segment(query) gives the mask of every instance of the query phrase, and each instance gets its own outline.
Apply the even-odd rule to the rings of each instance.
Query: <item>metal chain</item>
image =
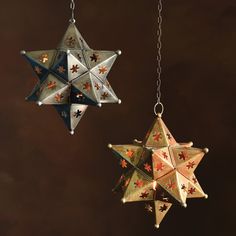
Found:
[[[74,0],[71,0],[70,5],[71,13],[71,17],[70,21],[71,23],[75,23],[76,21],[74,17],[75,4]]]
[[[162,44],[161,40],[162,36],[162,0],[158,0],[158,16],[157,21],[158,25],[157,34],[157,84],[156,82],[157,88],[157,92],[156,97],[157,95],[157,101],[154,107],[154,111],[155,115],[158,115],[158,113],[162,114],[164,111],[164,107],[162,103],[161,102],[161,77],[162,69],[161,64],[162,56],[161,54]],[[161,109],[159,113],[157,110],[158,110],[159,107]]]

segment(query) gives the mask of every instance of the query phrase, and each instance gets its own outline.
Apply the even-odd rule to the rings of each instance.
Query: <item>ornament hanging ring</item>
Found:
[[[164,111],[164,106],[161,102],[157,102],[154,107],[154,113],[157,117],[159,113],[161,115],[162,115]],[[159,108],[162,110],[158,111],[158,109]]]

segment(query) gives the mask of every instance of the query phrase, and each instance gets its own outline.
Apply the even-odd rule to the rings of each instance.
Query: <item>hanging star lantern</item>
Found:
[[[130,202],[146,201],[145,209],[149,212],[155,214],[156,218],[156,228],[158,228],[161,222],[173,204],[179,203],[186,208],[187,206],[186,202],[187,198],[205,198],[209,197],[204,193],[194,173],[194,172],[204,156],[209,151],[206,147],[205,149],[194,148],[192,142],[188,143],[177,143],[162,120],[160,113],[158,116],[145,138],[142,142],[135,140],[133,145],[108,145],[120,160],[120,166],[127,171],[121,176],[121,177],[117,185],[114,190],[121,190],[124,194],[122,199],[123,203]]]
[[[35,101],[39,105],[53,105],[66,124],[72,135],[75,129],[86,110],[89,104],[100,107],[105,103],[121,103],[121,99],[118,99],[107,79],[107,76],[118,55],[120,55],[122,51],[102,51],[92,50],[85,41],[73,22],[71,22],[61,42],[56,50],[31,51],[27,52],[23,51],[21,52],[31,65],[39,80],[32,92],[26,99],[29,101]]]

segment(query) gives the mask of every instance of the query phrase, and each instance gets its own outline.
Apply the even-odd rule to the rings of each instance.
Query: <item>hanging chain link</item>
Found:
[[[70,5],[71,13],[71,17],[70,21],[71,23],[75,23],[74,12],[75,8],[75,4],[74,0],[71,0]]]
[[[156,82],[157,88],[157,92],[156,97],[157,95],[157,101],[154,107],[154,111],[155,115],[158,115],[158,113],[162,114],[164,111],[164,107],[162,103],[161,102],[161,77],[162,69],[161,64],[162,56],[161,54],[162,44],[161,40],[162,36],[162,0],[158,0],[158,16],[157,21],[158,25],[157,34],[157,84]],[[160,112],[156,111],[160,108],[161,109]]]

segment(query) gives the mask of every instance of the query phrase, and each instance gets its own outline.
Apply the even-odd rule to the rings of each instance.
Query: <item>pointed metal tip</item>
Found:
[[[155,223],[155,228],[158,229],[160,228],[160,225],[156,224]]]
[[[72,135],[74,135],[74,130],[71,130],[70,133]]]
[[[157,113],[157,117],[160,118],[162,118],[162,113]]]
[[[204,148],[203,152],[204,151],[206,154],[210,151],[209,150],[208,148]]]
[[[205,194],[204,198],[205,196],[205,199],[208,199],[209,196],[207,195],[209,194]]]
[[[100,108],[103,106],[101,105],[103,104],[99,103],[96,105]]]
[[[185,208],[187,208],[187,204],[186,203],[182,203],[182,206]]]
[[[112,144],[108,144],[108,148],[112,149],[113,145],[112,147]]]
[[[21,55],[25,55],[26,53],[27,52],[23,50],[21,51],[20,52]]]
[[[123,103],[122,102],[119,98],[118,103],[119,104]]]
[[[42,106],[44,104],[40,101],[37,102],[38,106]]]
[[[121,50],[117,50],[116,53],[117,55],[121,55],[122,53],[122,51]]]
[[[124,198],[121,199],[121,200],[124,205],[126,203],[126,199]]]
[[[68,49],[67,51],[67,55],[69,55],[71,51]]]
[[[138,145],[142,144],[142,141],[140,141],[136,139],[134,139],[133,142],[133,144],[137,144]]]

